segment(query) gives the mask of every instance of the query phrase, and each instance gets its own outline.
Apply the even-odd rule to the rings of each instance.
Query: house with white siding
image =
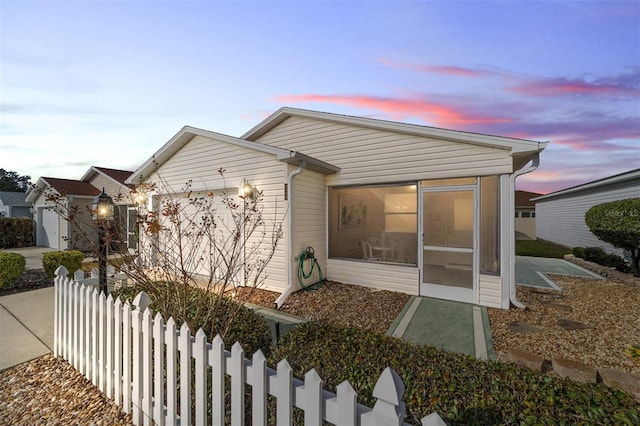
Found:
[[[149,209],[157,209],[165,188],[179,188],[192,179],[190,191],[236,190],[247,181],[262,193],[265,216],[282,217],[285,223],[283,240],[266,270],[265,288],[283,293],[276,302],[279,307],[291,292],[302,289],[297,272],[300,253],[312,246],[325,278],[345,283],[502,308],[515,303],[514,190],[516,177],[538,167],[540,153],[549,143],[435,128],[431,127],[284,107],[239,138],[187,126],[182,129],[130,176],[126,183],[162,182],[150,200]],[[224,180],[218,173],[219,167],[226,170]]]
[[[585,214],[593,206],[605,203],[624,199],[640,197],[640,168],[629,171],[544,195],[533,199],[535,203],[537,238],[569,247],[602,247],[607,252],[623,256],[623,250],[616,248],[601,240],[591,233],[585,222]]]
[[[130,199],[131,187],[123,183],[133,172],[94,166],[90,168],[80,180],[56,178],[52,177],[40,177],[34,186],[27,195],[26,200],[33,205],[33,217],[36,233],[36,245],[54,248],[60,250],[77,249],[83,251],[91,250],[91,245],[85,239],[80,237],[80,226],[82,231],[92,235],[92,241],[97,239],[97,235],[90,224],[90,216],[88,212],[94,199],[104,189],[105,193],[111,196],[116,204],[115,213],[118,220],[127,221],[132,203]],[[70,222],[61,217],[53,208],[54,204],[49,198],[51,195],[60,197],[68,210],[76,209],[79,215],[75,223]]]

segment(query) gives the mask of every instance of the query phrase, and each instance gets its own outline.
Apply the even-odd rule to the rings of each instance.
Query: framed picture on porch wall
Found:
[[[345,230],[358,227],[366,226],[367,220],[368,198],[348,194],[340,194],[339,201],[339,230]]]

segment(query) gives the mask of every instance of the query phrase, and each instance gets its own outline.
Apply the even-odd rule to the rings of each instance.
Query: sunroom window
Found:
[[[416,264],[417,242],[417,185],[410,183],[397,185],[341,187],[329,188],[329,258],[356,259],[365,261],[410,264]]]

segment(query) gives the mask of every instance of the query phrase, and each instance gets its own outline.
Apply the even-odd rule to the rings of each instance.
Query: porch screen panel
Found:
[[[329,258],[350,259],[365,261],[410,264],[416,264],[417,252],[417,184],[412,184],[329,188]]]
[[[499,225],[500,221],[499,206],[499,183],[498,176],[488,176],[480,178],[480,228],[479,243],[480,251],[479,255],[480,259],[480,273],[500,274],[499,253]]]

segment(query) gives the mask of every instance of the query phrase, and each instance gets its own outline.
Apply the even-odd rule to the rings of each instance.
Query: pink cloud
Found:
[[[396,62],[385,59],[379,61],[388,67],[407,69],[420,72],[425,72],[450,75],[465,77],[481,77],[489,74],[493,74],[492,72],[481,70],[475,70],[470,68],[454,66],[428,65]]]
[[[331,103],[356,107],[381,110],[391,115],[396,119],[403,119],[403,117],[418,117],[427,122],[432,122],[439,126],[456,126],[495,123],[506,123],[513,120],[507,117],[499,116],[493,116],[489,114],[477,114],[472,112],[435,102],[431,102],[423,98],[409,98],[405,99],[362,95],[334,95],[304,94],[302,95],[283,95],[276,98],[277,102],[316,102]]]
[[[560,96],[578,94],[632,97],[636,97],[640,95],[640,88],[637,87],[640,80],[640,76],[637,71],[626,74],[622,74],[618,76],[601,78],[590,81],[583,79],[572,79],[564,77],[554,78],[543,78],[530,80],[526,80],[510,88],[511,91],[530,96]]]

